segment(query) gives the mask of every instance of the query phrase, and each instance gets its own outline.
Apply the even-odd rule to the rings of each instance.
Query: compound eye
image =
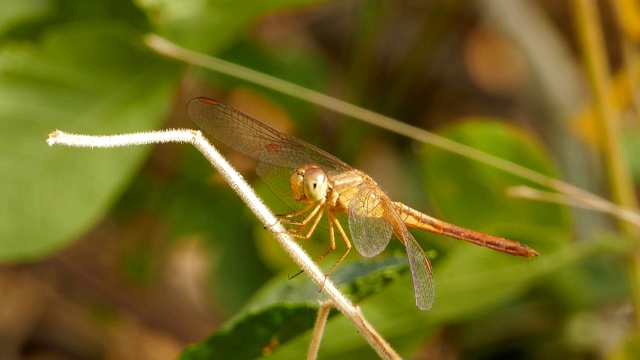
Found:
[[[304,190],[305,196],[309,199],[315,201],[319,201],[325,198],[328,190],[328,179],[324,171],[320,168],[314,167],[315,168],[310,168],[305,171],[303,180]]]

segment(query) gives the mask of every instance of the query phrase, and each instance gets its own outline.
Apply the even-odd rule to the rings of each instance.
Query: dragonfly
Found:
[[[302,140],[276,130],[235,109],[208,98],[198,97],[188,103],[188,116],[204,131],[222,143],[257,160],[256,172],[278,196],[287,203],[296,203],[300,209],[289,214],[279,216],[291,235],[297,238],[309,238],[314,232],[321,219],[326,216],[328,223],[330,247],[328,251],[315,261],[319,261],[336,248],[336,229],[347,249],[326,275],[327,277],[345,258],[352,248],[350,239],[336,214],[343,214],[347,216],[349,233],[357,252],[366,257],[374,257],[385,249],[393,235],[405,246],[413,282],[416,305],[420,310],[428,310],[432,308],[435,296],[433,270],[428,258],[408,229],[418,229],[466,241],[515,256],[530,257],[539,256],[536,251],[518,242],[463,228],[429,216],[402,203],[392,201],[371,177],[362,171],[354,168],[336,157]]]

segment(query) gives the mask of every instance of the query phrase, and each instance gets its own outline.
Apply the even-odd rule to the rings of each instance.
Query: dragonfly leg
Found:
[[[321,261],[326,256],[330,254],[336,247],[335,237],[333,235],[333,225],[331,224],[331,220],[329,220],[329,237],[330,241],[329,250],[323,254],[319,257],[313,260],[317,263]],[[289,233],[289,235],[299,239],[308,239],[315,230],[322,217],[323,210],[316,217],[307,234],[303,235],[296,233]],[[301,271],[294,275],[289,277],[289,281],[303,272]],[[315,214],[321,206],[319,206],[312,212]],[[328,216],[335,217],[331,212]],[[307,225],[308,224],[302,224],[301,228]],[[329,274],[325,275],[329,277]]]
[[[324,212],[325,211],[319,211],[322,207],[323,203],[319,203],[316,207],[300,226],[297,229],[289,231],[289,234],[294,237],[302,239],[309,239],[314,232]],[[311,225],[305,234],[301,234],[302,230],[308,225],[310,224],[310,220],[314,217],[315,215],[315,218],[311,224]]]
[[[338,260],[326,274],[328,277],[346,257],[350,251],[352,246],[342,226],[336,217],[332,212],[327,212],[327,216],[330,224],[330,245],[331,247],[329,251],[322,256],[323,257],[335,249],[334,224],[346,245],[346,250],[342,256]]]
[[[319,202],[311,212],[301,221],[289,220],[290,218],[294,218],[308,211],[315,203],[311,203],[300,210],[291,214],[283,215],[278,215],[281,222],[288,225],[297,226],[297,229],[290,231],[293,233],[300,233],[310,222],[317,213],[322,208],[323,202]],[[320,221],[317,218],[316,221]],[[310,235],[305,238],[307,238],[311,235]]]
[[[282,219],[282,221],[292,222],[296,222],[293,220],[286,220],[284,219],[289,219],[297,217],[302,214],[310,210],[314,203],[310,203],[301,209],[292,213],[286,214],[280,214],[276,215],[277,217]]]
[[[328,255],[334,251],[336,247],[335,236],[335,228],[337,228],[346,246],[346,250],[342,256],[338,260],[325,275],[325,281],[330,275],[346,257],[349,253],[352,247],[347,235],[342,226],[336,217],[333,212],[327,211],[327,217],[329,224],[329,232],[330,246],[328,250],[320,256],[313,260],[317,263],[324,259]],[[315,230],[324,211],[321,211],[316,217],[307,234],[303,235],[295,233],[289,234],[297,238],[308,239]],[[299,275],[302,271],[288,278],[291,279]],[[314,208],[314,213],[317,212]]]
[[[336,246],[335,243],[335,238],[333,220],[334,222],[335,217],[332,212],[328,212],[327,216],[329,228],[329,235],[330,245],[329,249],[313,261],[318,262],[319,262],[332,252],[334,251]],[[327,276],[330,274],[328,273],[325,275]]]

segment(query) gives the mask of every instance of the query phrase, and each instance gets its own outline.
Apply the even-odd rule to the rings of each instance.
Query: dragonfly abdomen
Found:
[[[540,255],[536,251],[521,243],[504,238],[490,235],[461,227],[436,219],[418,211],[400,202],[394,202],[395,207],[407,227],[444,235],[454,238],[466,241],[512,255],[526,257],[532,257]]]

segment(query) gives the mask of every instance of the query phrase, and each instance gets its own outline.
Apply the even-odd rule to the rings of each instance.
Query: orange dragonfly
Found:
[[[289,233],[296,238],[309,238],[325,213],[329,224],[330,249],[317,260],[318,261],[335,249],[335,229],[346,244],[346,251],[327,274],[331,273],[349,253],[351,246],[349,238],[335,213],[347,214],[350,235],[358,252],[366,257],[374,257],[385,249],[393,233],[403,244],[406,249],[413,281],[416,305],[420,310],[429,310],[434,304],[434,284],[431,264],[424,252],[407,228],[414,228],[467,241],[512,255],[527,257],[538,256],[537,252],[518,242],[470,230],[433,218],[399,202],[393,202],[381,189],[374,180],[362,171],[355,169],[334,156],[314,146],[292,136],[280,132],[234,109],[211,99],[201,97],[189,101],[188,115],[202,129],[224,144],[258,160],[257,173],[283,201],[290,203],[292,199],[304,205],[301,209],[290,214],[280,216],[284,223],[289,225]],[[288,186],[281,185],[288,182]]]

